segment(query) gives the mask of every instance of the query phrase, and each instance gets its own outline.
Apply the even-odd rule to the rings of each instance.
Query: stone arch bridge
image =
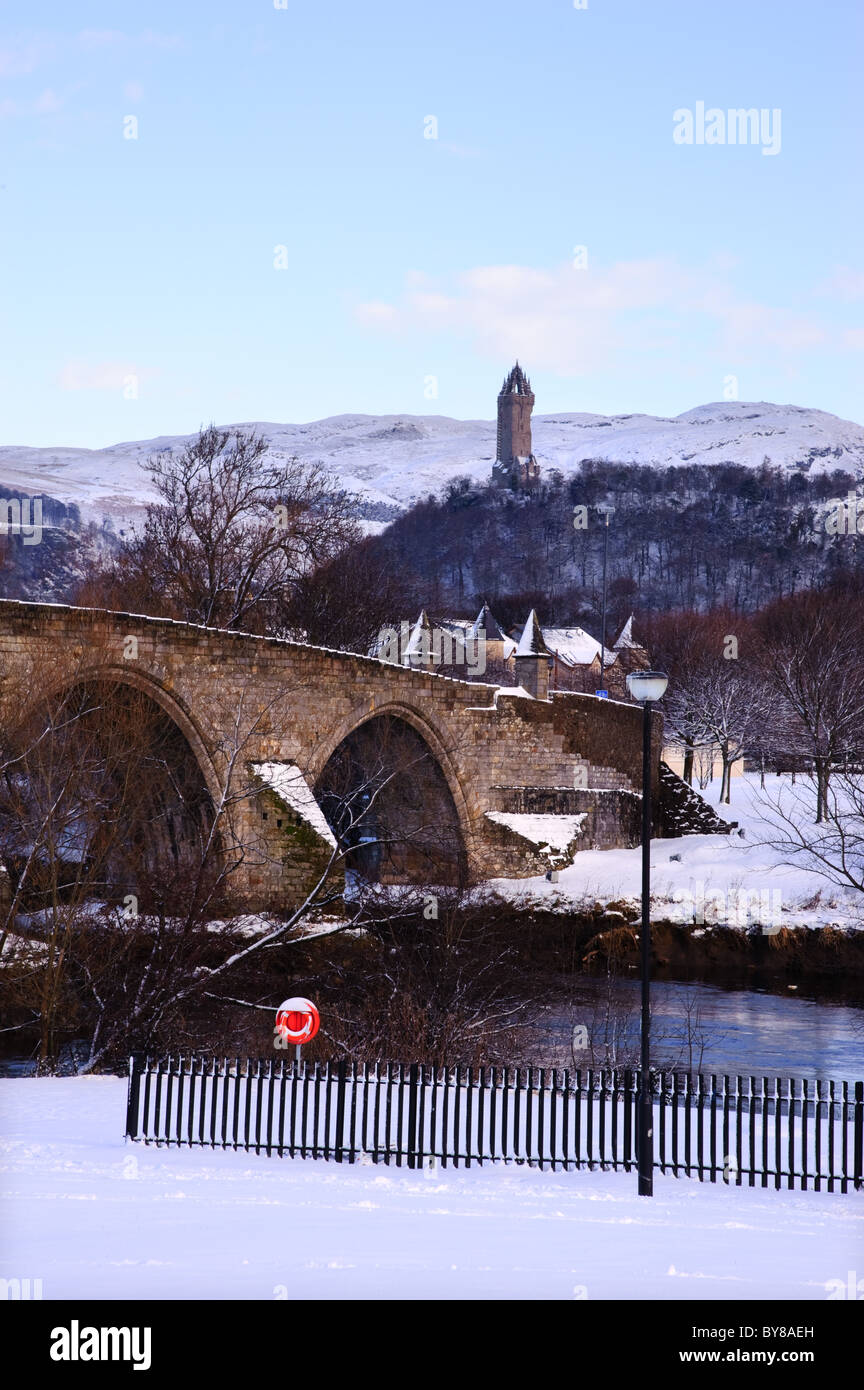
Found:
[[[633,705],[557,691],[542,699],[489,684],[467,682],[340,651],[174,621],[85,608],[0,600],[0,718],[14,724],[23,687],[99,680],[125,682],[149,694],[181,732],[215,803],[241,767],[249,789],[233,809],[241,833],[260,848],[237,877],[238,898],[249,907],[286,908],[297,902],[333,848],[333,837],[322,811],[322,778],[346,745],[362,750],[362,735],[381,721],[407,731],[425,754],[452,819],[466,870],[475,878],[530,876],[569,862],[578,848],[605,848],[638,844],[641,810],[641,710]],[[382,878],[411,877],[408,862],[383,870]],[[655,719],[653,758],[659,767],[661,720]]]

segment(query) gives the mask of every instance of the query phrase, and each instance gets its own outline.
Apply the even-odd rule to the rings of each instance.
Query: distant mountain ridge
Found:
[[[534,450],[543,471],[559,470],[568,477],[585,458],[660,467],[734,463],[755,469],[764,464],[786,471],[800,469],[810,473],[844,471],[864,479],[864,426],[813,408],[766,403],[722,402],[699,406],[671,419],[640,414],[612,416],[578,413],[533,416]],[[345,414],[304,424],[242,423],[267,435],[272,453],[320,462],[360,499],[363,514],[385,519],[428,493],[437,493],[455,476],[488,481],[495,455],[495,423],[490,420],[459,420],[444,416]],[[119,529],[137,517],[151,494],[145,467],[151,453],[183,447],[192,434],[120,443],[101,449],[0,445],[0,486],[36,494],[43,493],[80,507],[83,517],[99,521],[106,516]]]

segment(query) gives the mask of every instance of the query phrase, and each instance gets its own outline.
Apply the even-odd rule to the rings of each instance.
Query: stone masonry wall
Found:
[[[267,760],[296,762],[312,787],[336,747],[361,722],[382,713],[401,717],[422,735],[447,779],[465,843],[469,866],[484,877],[509,871],[512,859],[484,812],[498,808],[494,788],[518,786],[550,789],[573,787],[575,767],[585,768],[589,789],[633,790],[641,784],[641,711],[637,707],[577,694],[555,694],[550,701],[536,701],[485,685],[459,681],[350,654],[166,620],[62,606],[5,601],[0,603],[0,717],[13,723],[23,689],[44,689],[94,677],[125,680],[149,692],[183,730],[215,799],[221,795],[230,768]],[[632,843],[631,819],[623,801],[615,801],[616,812],[593,811],[597,832],[605,843]],[[250,904],[273,901],[275,876],[250,869],[243,890]],[[239,833],[260,836],[262,808],[253,794],[233,812]],[[304,874],[290,869],[291,855],[278,855],[283,900],[300,893]],[[659,768],[660,720],[655,721],[655,765]],[[311,873],[318,854],[309,848]]]
[[[586,814],[577,845],[579,849],[605,849],[638,845],[641,840],[642,799],[640,794],[628,790],[519,787],[490,788],[491,796],[499,803],[491,809],[526,814],[561,815]]]

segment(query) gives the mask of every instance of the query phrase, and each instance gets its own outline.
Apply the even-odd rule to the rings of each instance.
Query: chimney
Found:
[[[545,644],[537,617],[536,610],[532,609],[523,630],[514,655],[517,676],[520,684],[537,700],[547,700],[548,696],[550,672],[553,656]]]

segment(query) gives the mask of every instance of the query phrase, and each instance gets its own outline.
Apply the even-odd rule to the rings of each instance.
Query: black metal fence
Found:
[[[126,1137],[156,1145],[197,1145],[350,1162],[366,1154],[373,1162],[418,1167],[433,1159],[446,1166],[509,1162],[553,1169],[633,1169],[637,1161],[636,1109],[640,1077],[638,1071],[568,1071],[533,1068],[447,1068],[394,1064],[310,1064],[285,1060],[174,1058],[152,1060],[135,1053],[130,1060]],[[653,1073],[654,1167],[661,1172],[727,1183],[846,1191],[864,1187],[864,1083],[772,1077]]]

